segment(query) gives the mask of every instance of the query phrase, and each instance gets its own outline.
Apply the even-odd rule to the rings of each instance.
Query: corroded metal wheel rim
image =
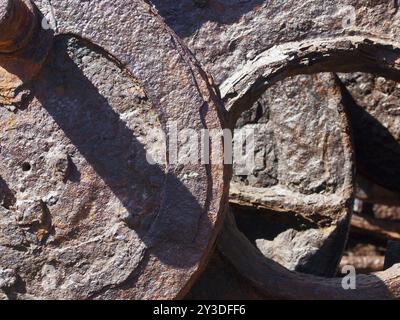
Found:
[[[229,121],[231,128],[242,112],[260,98],[264,91],[273,84],[290,76],[301,74],[311,74],[321,72],[361,72],[374,73],[396,81],[400,81],[400,43],[370,34],[364,36],[340,36],[315,40],[311,39],[298,42],[278,44],[274,47],[263,52],[225,81],[221,90],[223,98],[229,111]],[[365,275],[357,275],[357,286],[355,290],[344,290],[341,278],[328,279],[289,271],[276,263],[262,256],[237,228],[233,215],[229,213],[223,229],[218,241],[218,246],[220,250],[241,273],[266,295],[286,299],[400,299],[400,265],[396,265],[386,271]]]
[[[55,37],[66,34],[82,39],[100,49],[121,68],[132,74],[141,82],[146,94],[157,112],[163,130],[169,135],[169,123],[174,122],[178,130],[185,129],[222,129],[222,108],[218,96],[206,74],[200,68],[191,54],[148,4],[140,0],[133,0],[118,2],[107,0],[82,2],[78,0],[55,1],[50,11],[46,1],[34,1],[40,10],[53,13],[57,27]],[[61,288],[46,292],[41,298],[57,298],[158,299],[172,299],[184,296],[206,262],[214,242],[222,216],[226,209],[228,187],[229,168],[222,166],[222,158],[220,164],[217,160],[211,165],[197,164],[183,165],[171,163],[160,169],[165,171],[165,178],[160,205],[156,217],[145,235],[141,236],[146,248],[141,261],[134,272],[123,283],[108,285],[93,295],[85,296],[79,293],[63,292]],[[210,159],[218,159],[212,152],[222,148],[222,144],[211,149]],[[27,283],[28,292],[21,293],[21,298],[25,294],[29,299],[29,287],[33,283]],[[54,272],[54,267],[43,272]],[[195,230],[190,235],[188,230]],[[43,97],[33,97],[39,100]]]

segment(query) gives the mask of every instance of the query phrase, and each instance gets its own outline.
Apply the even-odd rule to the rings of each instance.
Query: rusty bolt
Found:
[[[25,46],[31,38],[37,25],[37,17],[33,6],[29,0],[0,0],[0,53],[12,53],[17,51]]]

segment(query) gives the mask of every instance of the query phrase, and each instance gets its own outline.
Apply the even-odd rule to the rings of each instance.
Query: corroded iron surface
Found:
[[[205,263],[216,236],[218,222],[224,211],[227,198],[227,184],[224,180],[230,173],[220,164],[149,164],[145,154],[151,146],[149,131],[159,128],[169,134],[168,123],[174,121],[178,129],[221,129],[219,101],[210,82],[191,55],[145,2],[133,0],[120,3],[109,1],[57,1],[53,7],[57,26],[52,49],[43,67],[32,83],[24,83],[31,93],[28,105],[0,113],[0,202],[0,281],[2,297],[16,298],[99,299],[125,298],[130,299],[169,299],[184,296]],[[38,7],[47,13],[46,1],[36,1]]]
[[[398,36],[399,24],[398,1],[326,1],[312,0],[299,3],[298,1],[267,1],[261,0],[245,1],[197,1],[185,0],[174,6],[172,1],[151,0],[153,4],[165,18],[167,23],[182,37],[210,73],[214,75],[229,113],[229,122],[232,128],[243,112],[247,110],[262,97],[266,89],[285,78],[303,73],[332,72],[353,72],[358,71],[375,73],[394,80],[399,80],[400,45]],[[286,297],[304,297],[303,293],[306,288],[310,288],[310,297],[335,297],[346,296],[340,290],[338,281],[334,280],[325,287],[322,279],[308,278],[298,274],[287,273],[251,249],[250,243],[237,232],[230,232],[230,237],[221,236],[221,252],[226,255],[239,271],[254,283],[264,283],[264,292],[277,293],[287,289]],[[353,292],[354,296],[374,298],[365,288],[380,288],[375,292],[377,297],[398,297],[398,267],[384,273],[370,276],[363,285],[361,292]],[[280,285],[282,280],[291,278],[287,285]],[[302,286],[302,281],[308,281],[306,287]],[[240,252],[252,253],[245,257]],[[367,284],[375,283],[375,287]]]
[[[346,117],[343,111],[341,91],[332,75],[325,74],[317,76],[299,76],[277,82],[264,93],[266,86],[258,92],[257,102],[246,100],[240,108],[233,108],[226,96],[229,124],[239,130],[254,130],[255,142],[255,166],[250,174],[240,174],[240,164],[234,164],[234,173],[230,193],[230,202],[248,207],[276,210],[276,215],[289,213],[304,218],[308,221],[307,226],[299,224],[295,230],[289,230],[290,236],[283,241],[286,245],[274,245],[275,251],[267,249],[273,245],[272,236],[267,230],[257,243],[266,256],[274,258],[290,269],[329,276],[335,274],[346,240],[353,188],[353,171],[352,150]],[[178,33],[215,78],[224,95],[225,85],[237,73],[242,73],[243,79],[249,76],[246,64],[250,61],[258,64],[257,55],[268,46],[282,42],[291,37],[297,25],[282,25],[289,18],[305,25],[296,34],[304,28],[310,28],[309,24],[296,19],[297,7],[264,1],[206,1],[200,5],[197,1],[185,0],[180,2],[152,0],[153,4],[169,25]],[[299,237],[309,244],[305,250],[299,248]],[[257,219],[250,214],[245,217],[253,221],[256,229]],[[327,7],[327,14],[335,12],[333,6]],[[282,26],[276,26],[278,15]],[[275,38],[278,31],[282,38]],[[293,17],[288,11],[295,12]],[[338,15],[337,22],[342,21]]]
[[[238,112],[246,108],[260,97],[268,86],[288,76],[300,73],[312,73],[324,71],[359,71],[380,73],[387,77],[399,79],[399,13],[397,1],[309,0],[301,3],[293,0],[283,2],[279,1],[252,0],[245,3],[239,0],[230,0],[208,1],[200,6],[197,1],[187,0],[180,1],[179,5],[174,5],[175,1],[169,0],[151,0],[154,5],[178,34],[182,36],[208,71],[214,76],[228,107]]]
[[[370,180],[387,189],[398,192],[400,191],[398,183],[400,175],[400,133],[399,129],[400,121],[400,112],[399,108],[400,96],[400,87],[398,83],[381,77],[377,77],[370,74],[357,73],[353,74],[342,74],[341,77],[343,84],[351,98],[352,104],[348,109],[354,140],[358,171]]]
[[[297,76],[278,83],[269,89],[262,98],[251,108],[243,113],[235,126],[244,130],[252,128],[256,131],[255,154],[256,166],[251,174],[238,176],[234,174],[231,185],[230,202],[262,209],[275,210],[277,215],[287,213],[301,217],[307,221],[307,228],[301,224],[271,239],[266,228],[264,237],[257,239],[256,244],[262,252],[290,269],[319,275],[330,276],[334,275],[346,242],[353,192],[353,173],[352,148],[347,120],[342,103],[342,96],[333,74],[321,74],[313,76]],[[246,219],[254,219],[254,223],[258,224],[256,217],[252,218],[253,214],[247,214]]]
[[[276,299],[309,299],[313,300],[324,299],[340,299],[338,300],[351,299],[369,300],[378,299],[399,299],[400,265],[398,264],[383,272],[378,272],[366,275],[361,274],[356,276],[357,287],[353,290],[347,290],[343,287],[342,278],[326,278],[289,271],[273,261],[266,258],[250,244],[246,238],[238,230],[232,215],[229,213],[219,238],[218,245],[219,251],[234,265],[237,270],[249,280],[251,284],[263,294],[268,296],[272,296]]]
[[[193,300],[261,300],[271,298],[262,294],[241,275],[238,272],[218,250],[215,250],[207,266],[188,294],[184,299]]]
[[[45,60],[51,45],[51,41],[53,33],[51,30],[43,30],[40,25],[41,15],[30,0],[0,0],[0,28],[1,32],[0,37],[0,107],[4,107],[12,111],[24,104],[30,93],[24,85],[36,76]]]
[[[150,129],[161,128],[170,136],[169,120],[176,121],[178,129],[221,128],[221,109],[217,92],[194,58],[148,4],[139,0],[130,0],[120,3],[107,0],[93,1],[61,0],[48,7],[49,1],[35,0],[42,12],[54,14],[53,30],[33,33],[21,48],[21,56],[10,50],[0,57],[2,88],[2,123],[1,166],[8,166],[0,171],[1,233],[0,287],[1,297],[112,298],[177,298],[186,293],[207,259],[222,214],[225,210],[230,167],[197,165],[148,165],[143,156],[150,143],[147,139]],[[288,77],[319,72],[371,72],[396,80],[400,79],[399,11],[397,1],[318,0],[275,2],[259,0],[244,1],[154,1],[154,6],[215,77],[227,110],[224,118],[231,129],[243,113],[251,108],[271,86]],[[230,216],[219,239],[219,251],[264,295],[287,298],[399,298],[399,278],[398,265],[385,272],[359,277],[357,290],[344,291],[339,279],[328,280],[287,271],[263,256],[238,230]],[[267,200],[281,210],[288,207],[306,211],[324,227],[330,223],[319,213],[323,205],[319,202],[310,210],[303,204],[310,194],[320,200],[327,194],[335,195],[350,175],[351,161],[345,156],[345,173],[333,183],[315,175],[315,181],[288,181],[287,190],[304,193],[304,197],[289,197],[300,201],[293,203]],[[342,201],[353,187],[350,181],[338,198],[329,197],[337,207],[328,214],[339,220],[346,212],[349,202]],[[120,74],[123,82],[116,84],[129,89],[128,97],[122,97],[109,87],[110,74]],[[29,1],[15,0],[36,17],[36,24],[43,18]],[[9,18],[9,1],[1,1],[0,25]],[[327,139],[337,144],[332,150],[339,153],[350,144],[332,139],[328,129]],[[38,48],[32,60],[28,57],[26,48]],[[280,244],[296,236],[293,232],[280,239]],[[125,108],[127,103],[138,113],[134,117]],[[318,172],[322,167],[316,162],[309,169]],[[268,187],[281,179],[272,175]],[[61,199],[56,194],[61,190],[69,196]],[[31,188],[33,197],[28,199],[26,187]],[[48,54],[54,32],[54,49]],[[68,86],[69,78],[80,87]],[[287,171],[285,180],[294,178]],[[41,139],[51,139],[44,146]],[[51,140],[55,133],[58,144]],[[384,183],[390,189],[388,178]]]

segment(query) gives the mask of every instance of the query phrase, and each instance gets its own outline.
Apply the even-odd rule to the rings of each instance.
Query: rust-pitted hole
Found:
[[[32,168],[31,164],[28,162],[23,162],[21,165],[22,171],[27,172],[31,170]]]

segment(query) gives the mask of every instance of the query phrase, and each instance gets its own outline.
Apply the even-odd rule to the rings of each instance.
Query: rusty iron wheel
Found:
[[[1,109],[0,194],[0,269],[7,281],[1,281],[0,294],[13,298],[97,299],[174,299],[184,296],[206,263],[226,209],[230,170],[217,161],[212,164],[177,164],[173,163],[149,164],[146,153],[152,146],[150,131],[157,128],[171,137],[170,124],[174,123],[177,130],[222,129],[222,104],[211,82],[192,55],[151,7],[142,0],[116,1],[105,0],[91,1],[66,0],[53,2],[50,9],[47,1],[34,1],[41,13],[35,8],[31,13],[40,25],[45,14],[54,14],[53,30],[40,30],[36,35],[41,39],[52,39],[51,43],[32,78],[22,80],[16,87],[28,92],[24,105],[9,101],[13,108]],[[210,158],[218,159],[216,153],[223,145],[210,147]],[[15,0],[16,5],[31,7],[31,1]],[[17,64],[26,58],[8,52]],[[0,9],[9,8],[9,1],[1,0]],[[0,65],[5,62],[0,54]]]
[[[325,39],[306,39],[300,42],[286,43],[277,43],[275,47],[262,53],[242,68],[224,83],[221,91],[223,98],[230,113],[229,123],[233,124],[247,107],[259,99],[263,92],[274,83],[287,77],[302,74],[311,74],[321,72],[361,72],[374,73],[396,81],[400,81],[400,70],[398,62],[400,58],[400,44],[387,38],[371,35],[355,36],[335,36]],[[218,241],[218,248],[240,272],[257,288],[267,296],[288,299],[396,299],[400,298],[400,265],[395,265],[387,270],[367,275],[356,275],[356,290],[347,290],[343,287],[341,278],[326,278],[303,274],[289,271],[261,254],[254,247],[238,229],[232,214],[228,214],[228,218]]]

